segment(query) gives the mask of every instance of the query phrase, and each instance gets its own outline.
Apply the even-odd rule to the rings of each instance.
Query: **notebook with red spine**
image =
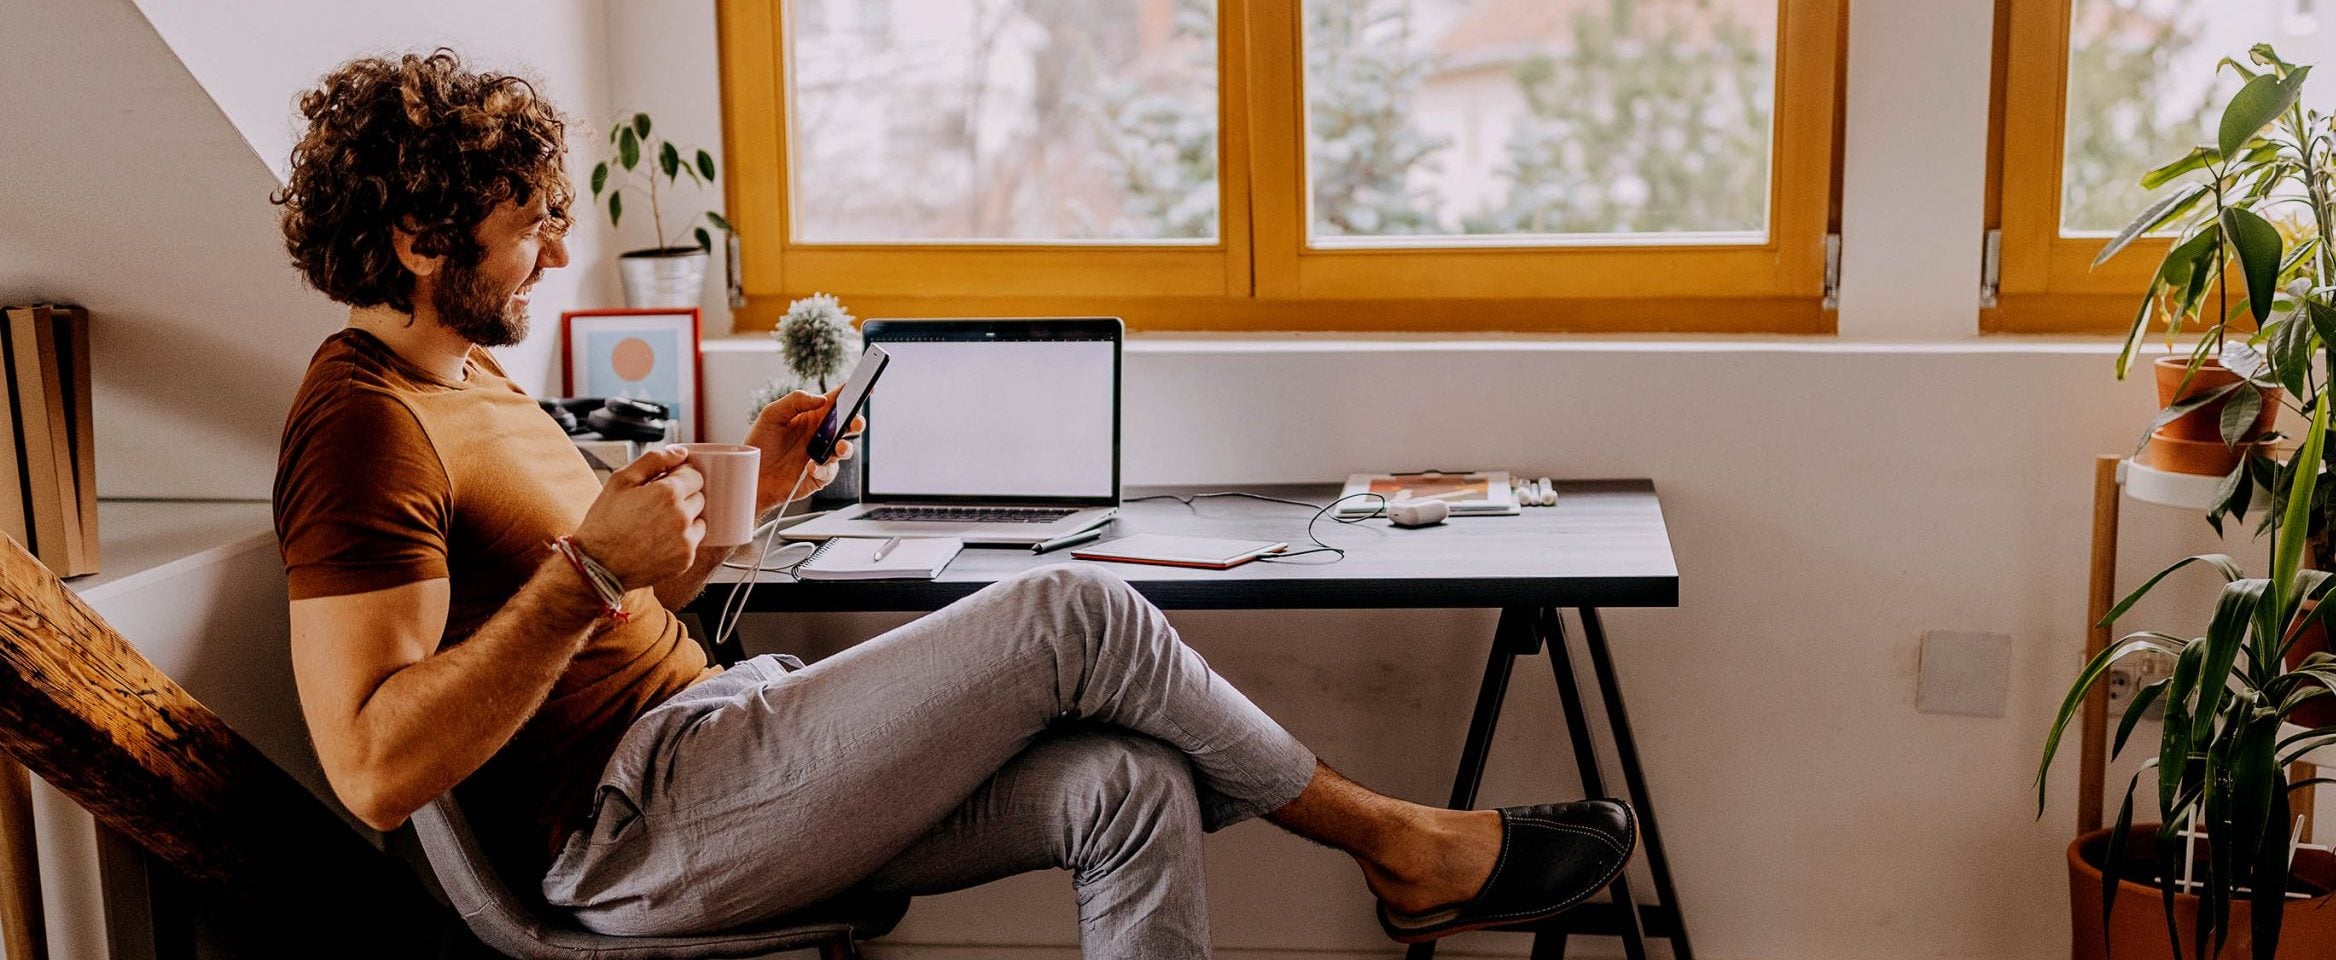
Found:
[[[1194,537],[1157,534],[1136,534],[1072,550],[1072,557],[1083,560],[1150,564],[1207,569],[1228,569],[1286,549],[1288,544],[1282,542]]]

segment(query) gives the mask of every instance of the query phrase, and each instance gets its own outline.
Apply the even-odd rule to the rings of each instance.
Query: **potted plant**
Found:
[[[733,229],[721,215],[708,209],[698,216],[675,221],[676,231],[667,233],[660,184],[668,194],[685,175],[702,190],[716,180],[715,162],[707,150],[691,148],[685,160],[684,149],[663,138],[651,139],[652,119],[645,113],[636,113],[610,130],[611,157],[594,166],[590,182],[596,204],[604,202],[613,227],[621,223],[627,192],[646,191],[656,246],[624,252],[619,257],[619,273],[628,307],[693,307],[701,302],[712,239],[708,226],[727,234]],[[644,158],[653,162],[643,168]]]
[[[795,388],[826,393],[858,358],[861,343],[853,324],[854,318],[832,294],[818,293],[793,301],[770,334],[779,344],[782,360],[792,380],[773,379],[755,393],[751,403],[750,421],[767,405]],[[857,502],[859,495],[859,475],[857,469],[842,469],[835,479],[811,498],[817,504]]]
[[[2275,71],[2263,85],[2243,87],[2223,116],[2218,145],[2203,146],[2142,176],[2144,189],[2178,187],[2140,213],[2101,250],[2093,265],[2108,261],[2144,234],[2175,233],[2127,334],[2117,362],[2117,377],[2125,378],[2151,326],[2163,325],[2170,348],[2186,327],[2196,327],[2197,340],[2188,353],[2158,358],[2153,364],[2161,410],[2144,437],[2142,455],[2151,466],[2176,472],[2230,476],[2266,441],[2281,402],[2283,384],[2271,378],[2258,348],[2266,342],[2264,322],[2278,303],[2279,278],[2297,266],[2274,258],[2243,258],[2244,252],[2280,249],[2281,231],[2257,210],[2281,201],[2272,191],[2300,176],[2290,166],[2306,159],[2307,144],[2287,144],[2256,135],[2278,118],[2264,113],[2299,88],[2308,67],[2291,72],[2269,63]],[[2246,271],[2241,307],[2233,309],[2227,267],[2235,261]],[[2244,345],[2231,342],[2232,323],[2243,312],[2258,329]],[[2294,247],[2299,259],[2312,258],[2317,240]],[[2281,110],[2296,113],[2295,127],[2306,123],[2292,100]],[[2223,65],[2253,74],[2227,58]]]
[[[2259,480],[2271,491],[2259,533],[2268,538],[2267,577],[2253,578],[2227,555],[2188,557],[2157,574],[2108,612],[2111,623],[2176,570],[2203,564],[2225,581],[2205,636],[2186,638],[2150,629],[2129,634],[2088,663],[2068,692],[2046,741],[2037,784],[2041,816],[2046,772],[2068,722],[2093,687],[2119,659],[2150,650],[2175,657],[2174,673],[2138,690],[2116,732],[2111,754],[2120,753],[2150,704],[2165,708],[2158,749],[2129,784],[2113,828],[2078,838],[2068,851],[2078,956],[2287,958],[2336,956],[2336,909],[2329,909],[2336,869],[2323,851],[2297,856],[2291,841],[2290,792],[2326,778],[2291,783],[2288,766],[2314,749],[2336,742],[2336,726],[2303,724],[2308,709],[2336,698],[2336,654],[2304,651],[2306,638],[2323,635],[2331,578],[2325,551],[2306,547],[2328,529],[2330,366],[2314,359],[2336,360],[2336,260],[2327,226],[2336,198],[2336,127],[2298,104],[2308,68],[2286,64],[2267,46],[2257,46],[2248,65],[2223,61],[2246,80],[2223,114],[2217,142],[2150,174],[2153,184],[2197,178],[2136,218],[2104,251],[2104,260],[2137,236],[2179,225],[2178,238],[2153,279],[2117,367],[2124,375],[2151,320],[2162,317],[2174,331],[2201,309],[2232,263],[2243,278],[2243,303],[2225,309],[2220,297],[2198,326],[2199,342],[2184,361],[2186,382],[2218,355],[2234,378],[2169,404],[2151,431],[2213,406],[2221,445],[2257,444],[2231,472],[2209,519],[2244,518]],[[2295,397],[2311,426],[2285,464],[2265,455],[2262,410]],[[2133,824],[2133,795],[2143,776],[2153,777],[2159,824]],[[2263,214],[2275,207],[2305,207],[2292,244]]]

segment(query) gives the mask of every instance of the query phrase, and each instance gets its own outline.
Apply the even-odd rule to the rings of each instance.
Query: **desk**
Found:
[[[1339,563],[1320,555],[1217,571],[1134,564],[1107,564],[1163,609],[1495,608],[1500,612],[1449,804],[1456,809],[1473,807],[1515,659],[1540,653],[1546,641],[1583,790],[1590,796],[1607,796],[1560,611],[1575,609],[1631,802],[1636,808],[1655,893],[1654,903],[1640,905],[1631,895],[1626,871],[1613,882],[1611,903],[1587,904],[1543,923],[1504,929],[1536,933],[1534,958],[1559,958],[1571,934],[1619,936],[1630,960],[1645,957],[1644,937],[1668,938],[1678,960],[1693,959],[1597,608],[1676,606],[1678,578],[1656,492],[1648,480],[1560,482],[1558,504],[1512,517],[1458,518],[1434,528],[1394,530],[1382,519],[1344,526],[1323,518],[1313,529],[1326,542],[1349,550]],[[796,581],[770,574],[752,593],[749,611],[928,611],[1027,570],[1070,560],[1070,549],[1036,556],[1021,548],[967,548],[936,581]],[[1128,501],[1106,536],[1153,533],[1287,540],[1293,550],[1311,546],[1305,531],[1310,510],[1244,498],[1209,498],[1191,504],[1134,497],[1229,489],[1225,487],[1129,488]],[[1248,492],[1323,504],[1338,492],[1328,484],[1242,487]],[[709,624],[728,589],[709,589],[692,607]],[[732,663],[744,653],[735,643],[714,655]],[[1411,948],[1413,960],[1431,957],[1432,943]],[[724,570],[712,586],[731,583],[742,574]]]

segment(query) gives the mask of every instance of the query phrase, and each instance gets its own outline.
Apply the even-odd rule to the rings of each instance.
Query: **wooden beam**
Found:
[[[2111,626],[2103,623],[2114,601],[2116,555],[2121,492],[2116,475],[2121,457],[2101,454],[2095,461],[2091,571],[2085,651],[2080,667],[2109,646]],[[2107,684],[2096,684],[2083,701],[2077,823],[2079,834],[2100,829],[2103,823],[2104,780],[2106,764]]]
[[[48,955],[28,773],[21,764],[0,757],[0,945],[7,960],[47,960]]]
[[[330,936],[338,952],[426,955],[453,919],[405,865],[377,849],[132,647],[23,547],[0,539],[0,748],[116,831],[226,904],[242,904],[265,916],[270,937]]]

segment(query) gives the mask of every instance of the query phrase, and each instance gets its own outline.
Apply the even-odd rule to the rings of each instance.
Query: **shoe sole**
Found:
[[[1382,930],[1392,941],[1409,945],[1436,941],[1456,934],[1491,928],[1515,926],[1534,923],[1567,912],[1601,890],[1607,889],[1627,866],[1637,850],[1636,814],[1625,804],[1630,830],[1623,854],[1612,869],[1580,894],[1547,910],[1519,916],[1508,916],[1406,931],[1393,927],[1387,919],[1389,913],[1383,902],[1379,907]]]

